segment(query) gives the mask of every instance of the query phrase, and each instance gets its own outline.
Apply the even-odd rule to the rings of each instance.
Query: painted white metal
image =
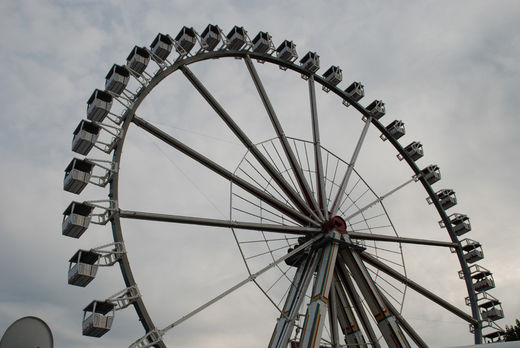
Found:
[[[211,300],[200,306],[171,324],[159,331],[161,337],[166,332],[177,326],[213,304],[217,302],[231,293],[248,283],[255,280],[259,276],[288,258],[303,250],[322,238],[322,235],[317,235],[293,250],[282,257],[274,261],[254,274],[252,274],[243,280],[227,290],[218,295]],[[144,336],[129,346],[132,348],[139,347],[146,347],[138,345],[144,341]]]
[[[377,322],[377,325],[385,340],[390,347],[410,347],[408,342],[396,321],[396,319],[390,312],[380,295],[377,287],[357,252],[350,250],[346,250],[341,253],[343,262],[345,262],[351,272],[353,277],[364,296],[371,311]],[[346,235],[342,236],[347,243],[351,243],[350,238]]]
[[[330,216],[336,216],[337,212],[341,205],[344,194],[349,180],[355,165],[356,161],[361,150],[362,145],[365,139],[369,127],[371,123],[371,119],[369,118],[365,120],[365,124],[362,131],[353,154],[348,167],[335,198],[332,206],[330,210],[331,211]]]
[[[307,308],[299,345],[299,348],[318,348],[320,345],[321,334],[323,329],[328,308],[329,294],[333,278],[335,264],[339,246],[335,240],[339,240],[340,236],[339,232],[332,230],[327,235],[331,240],[329,244],[322,249],[316,277],[313,288],[311,297],[311,301]]]
[[[314,251],[300,265],[294,277],[286,300],[281,314],[277,321],[276,325],[268,346],[270,348],[286,348],[289,342],[296,320],[307,290],[316,268],[318,260],[318,252]]]

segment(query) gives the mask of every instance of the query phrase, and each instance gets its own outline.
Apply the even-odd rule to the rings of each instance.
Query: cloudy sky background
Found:
[[[106,190],[89,187],[80,198],[62,191],[63,170],[73,156],[70,150],[73,129],[84,116],[86,101],[95,88],[103,88],[106,73],[113,63],[122,64],[133,45],[148,46],[159,31],[174,36],[184,24],[201,32],[208,23],[217,24],[227,32],[235,24],[245,26],[252,38],[260,30],[270,32],[276,45],[286,38],[295,41],[300,57],[311,49],[321,54],[322,72],[332,64],[342,67],[345,87],[352,81],[362,81],[367,91],[363,106],[379,97],[388,104],[383,124],[401,118],[408,128],[403,144],[419,139],[426,150],[420,165],[439,164],[444,178],[435,188],[454,188],[460,201],[454,211],[469,215],[474,229],[469,237],[483,243],[486,258],[480,263],[492,271],[498,286],[491,293],[502,301],[506,316],[499,324],[512,324],[520,315],[518,246],[520,242],[515,217],[520,208],[517,175],[519,171],[517,97],[519,87],[520,5],[513,1],[420,2],[330,1],[318,8],[312,1],[258,2],[232,1],[124,1],[5,1],[0,2],[0,77],[0,152],[2,179],[0,183],[0,333],[15,320],[28,314],[43,318],[53,330],[56,347],[126,346],[143,334],[132,308],[118,313],[113,330],[100,340],[81,337],[81,309],[93,299],[104,299],[123,288],[118,268],[104,269],[89,287],[82,289],[66,285],[67,260],[79,248],[91,248],[110,241],[109,227],[93,226],[79,241],[61,236],[61,214],[71,200],[102,198]],[[141,292],[158,327],[163,327],[246,276],[230,231],[183,228],[138,222],[124,223],[128,251]],[[213,175],[209,181],[201,169],[137,129],[130,130],[121,165],[122,208],[194,215],[202,211],[207,217],[225,218],[229,213],[229,184]],[[180,74],[175,74],[143,104],[139,113],[234,171],[244,151]],[[274,325],[275,311],[255,287],[248,286],[169,334],[166,340],[173,346],[264,347]],[[263,110],[241,61],[208,62],[193,68],[244,129],[253,132],[255,143],[273,136]],[[409,275],[463,308],[457,264],[446,250],[404,248]],[[297,75],[258,65],[288,135],[309,138],[310,130],[299,121],[308,114],[305,84]],[[472,343],[466,324],[424,302],[410,291],[404,311],[433,347]],[[419,186],[414,186],[388,201],[388,209],[397,230],[408,236],[446,239]],[[412,175],[395,157],[395,151],[371,129],[359,163],[360,172],[380,195]],[[340,113],[354,114],[333,97],[320,91],[318,99],[323,122],[322,139],[333,152],[348,160],[362,124],[331,116]]]

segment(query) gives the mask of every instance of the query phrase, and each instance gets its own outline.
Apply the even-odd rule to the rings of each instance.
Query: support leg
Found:
[[[328,299],[333,276],[334,269],[339,246],[334,240],[338,239],[340,234],[333,230],[330,233],[333,240],[326,246],[322,250],[315,282],[313,288],[311,301],[307,309],[301,337],[300,341],[299,348],[319,348],[321,335],[328,307]]]

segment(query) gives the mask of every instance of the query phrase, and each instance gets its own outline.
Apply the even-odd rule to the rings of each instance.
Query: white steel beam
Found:
[[[368,263],[414,290],[429,299],[471,324],[478,324],[478,322],[470,315],[456,307],[437,295],[408,278],[408,277],[401,274],[377,259],[373,256],[363,251],[360,256],[363,261]]]
[[[322,220],[323,216],[313,195],[308,182],[307,181],[292,149],[289,143],[278,118],[271,103],[260,78],[249,55],[246,55],[244,60],[257,90],[265,107],[266,111],[269,116],[274,129],[281,143],[283,149],[290,165],[299,187],[308,205],[312,207],[313,209]]]
[[[389,347],[394,348],[409,348],[410,346],[406,338],[400,328],[394,316],[389,311],[385,303],[382,299],[379,291],[376,285],[373,281],[369,273],[356,251],[344,249],[341,252],[340,256],[343,262],[346,264],[358,286],[363,294],[372,313],[377,322],[378,327]],[[348,237],[344,238],[349,242]]]
[[[241,129],[207,89],[203,84],[193,73],[188,67],[183,65],[179,68],[191,83],[210,105],[243,144],[251,153],[260,164],[298,209],[305,214],[314,218],[317,219],[316,213],[313,210],[299,195],[295,190],[266,158]]]
[[[275,266],[308,247],[318,240],[322,238],[322,235],[318,235],[304,243],[290,252],[274,261],[263,268],[257,272],[251,275],[227,290],[223,292],[204,304],[198,307],[189,313],[183,316],[179,319],[161,330],[161,335],[173,328],[177,326],[183,322],[189,319],[195,315],[243,286],[248,283],[255,280],[259,276]]]
[[[353,308],[362,324],[365,333],[369,341],[368,344],[376,348],[381,348],[378,339],[367,314],[363,306],[362,300],[357,291],[353,282],[351,278],[348,270],[344,262],[342,262],[341,253],[337,260],[337,278],[341,280],[342,285],[352,304]]]
[[[255,186],[243,179],[237,176],[215,162],[204,156],[185,144],[141,118],[134,115],[131,121],[143,129],[201,164],[223,177],[234,183],[248,192],[267,203],[278,210],[299,222],[310,225],[319,226],[318,222],[305,215],[282,202]]]
[[[237,221],[205,218],[200,217],[165,214],[124,210],[120,210],[119,214],[121,218],[166,222],[206,226],[232,228],[282,233],[287,234],[303,235],[319,233],[322,230],[319,228],[270,224]]]
[[[331,215],[335,216],[337,212],[341,205],[346,188],[351,175],[365,138],[369,127],[371,123],[371,117],[369,117],[365,120],[365,124],[364,126],[357,144],[344,177],[343,178],[333,204],[331,208]]]
[[[316,277],[312,292],[310,305],[308,305],[300,341],[299,348],[318,348],[320,345],[320,341],[324,323],[328,308],[329,294],[334,272],[339,245],[334,239],[338,239],[340,235],[337,231],[333,230],[329,232],[329,236],[332,237],[332,241],[322,249]]]
[[[299,265],[293,280],[280,317],[277,322],[268,346],[270,348],[287,348],[298,314],[317,265],[319,251],[311,251],[304,261]]]
[[[375,241],[390,242],[410,244],[415,244],[429,246],[439,246],[446,247],[457,248],[460,246],[456,243],[433,240],[413,238],[395,236],[376,234],[360,232],[348,232],[349,237],[353,239],[362,240],[370,240]]]
[[[338,320],[344,336],[344,340],[347,346],[358,348],[368,346],[358,324],[347,297],[342,287],[339,279],[335,276],[335,286],[334,290],[338,300]]]
[[[328,207],[325,186],[325,180],[322,159],[319,126],[317,110],[317,106],[315,89],[314,74],[311,74],[308,79],[309,89],[309,95],[312,121],[313,141],[315,162],[316,180],[316,186],[318,201],[325,219],[328,219]]]

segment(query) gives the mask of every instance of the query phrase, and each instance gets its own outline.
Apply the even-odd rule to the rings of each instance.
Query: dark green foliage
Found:
[[[507,326],[506,324],[506,331],[504,337],[505,341],[516,341],[520,340],[520,322],[517,318],[515,321],[515,325],[513,326]]]

